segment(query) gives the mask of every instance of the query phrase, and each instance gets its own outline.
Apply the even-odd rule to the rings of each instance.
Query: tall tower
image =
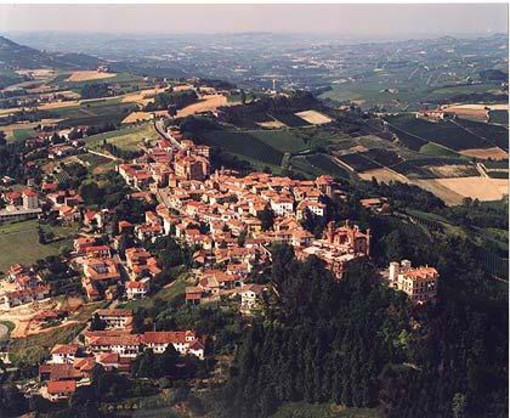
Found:
[[[272,89],[275,93],[276,91],[276,80],[274,77],[272,80]]]

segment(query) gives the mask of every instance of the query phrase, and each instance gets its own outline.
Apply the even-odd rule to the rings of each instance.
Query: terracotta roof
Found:
[[[75,354],[78,350],[78,345],[74,344],[56,344],[51,351],[51,354],[59,354],[64,355]]]
[[[151,332],[145,332],[142,336],[142,341],[147,344],[168,344],[181,343],[181,344],[186,342],[186,336],[193,336],[195,339],[195,333],[192,331],[155,331]]]
[[[47,390],[49,394],[70,394],[75,392],[76,390],[76,382],[74,381],[50,381],[47,386]]]
[[[115,309],[101,309],[96,312],[100,316],[129,316],[129,317],[133,315],[133,311],[130,309],[122,309],[119,308]]]

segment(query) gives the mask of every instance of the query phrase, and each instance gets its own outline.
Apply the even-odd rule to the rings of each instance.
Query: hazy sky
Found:
[[[4,34],[13,31],[56,31],[122,33],[188,33],[268,31],[273,32],[332,33],[343,35],[370,37],[390,37],[402,35],[431,35],[503,32],[507,32],[507,4],[436,4],[350,5],[346,4],[328,5],[287,4],[277,5],[97,5],[86,5],[0,5],[0,29]]]

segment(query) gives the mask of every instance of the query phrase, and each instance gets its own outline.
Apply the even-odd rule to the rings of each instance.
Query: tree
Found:
[[[103,200],[104,193],[103,189],[98,186],[100,185],[93,181],[89,183],[83,183],[80,188],[80,193],[82,197],[87,205],[100,204]]]
[[[91,331],[101,331],[106,329],[107,324],[103,319],[102,321],[97,313],[95,313],[91,321],[91,323],[90,327]]]
[[[0,387],[0,415],[8,417],[9,416],[18,416],[24,414],[28,411],[28,401],[21,392],[15,385],[5,385]]]
[[[258,212],[257,215],[258,219],[261,221],[263,230],[266,231],[272,228],[274,223],[275,216],[274,212],[270,209],[269,208]]]
[[[461,418],[465,417],[466,404],[466,400],[465,395],[464,395],[460,393],[456,393],[453,398],[452,403],[452,413],[454,418]]]

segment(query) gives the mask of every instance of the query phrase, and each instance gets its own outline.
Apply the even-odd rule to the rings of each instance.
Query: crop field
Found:
[[[509,194],[508,193],[508,179],[494,179],[483,177],[462,177],[458,178],[450,178],[427,180],[421,180],[419,185],[423,185],[425,188],[437,186],[444,187],[459,195],[482,201],[487,201],[498,200]]]
[[[491,179],[509,179],[509,175],[508,171],[504,172],[498,171],[490,171],[489,170],[488,175]]]
[[[216,110],[219,107],[227,105],[227,98],[222,95],[211,95],[205,96],[202,100],[185,107],[177,112],[177,117],[184,117],[198,113]]]
[[[61,235],[67,237],[64,240],[44,245],[39,243],[37,230],[38,220],[29,220],[29,221],[0,225],[0,271],[6,271],[13,264],[17,263],[28,264],[32,264],[38,259],[42,259],[50,255],[55,255],[60,253],[62,249],[70,245],[70,240],[74,234],[75,230],[66,228],[55,228],[53,232],[56,236]]]
[[[94,135],[84,138],[87,148],[94,149],[100,149],[103,141],[116,136],[120,136],[129,134],[145,128],[147,127],[141,127],[127,126],[118,130],[105,132],[100,134]]]
[[[414,134],[408,133],[394,126],[390,126],[390,130],[398,136],[400,144],[412,150],[416,151],[420,151],[423,146],[424,146],[430,143],[424,139]]]
[[[499,160],[503,160],[508,158],[508,153],[504,151],[498,147],[493,147],[491,148],[476,149],[472,149],[464,150],[460,151],[460,154],[470,157],[475,157],[481,159],[487,159],[489,158]]]
[[[113,78],[117,75],[113,73],[107,73],[95,71],[84,71],[79,71],[73,72],[69,78],[65,81],[74,82],[80,82],[94,80],[100,80],[109,78]]]
[[[424,167],[417,165],[415,161],[406,161],[392,167],[394,171],[411,179],[431,179],[436,178],[433,172]]]
[[[494,124],[498,124],[507,125],[508,127],[509,121],[509,114],[508,110],[490,110],[489,113],[489,122]]]
[[[267,120],[269,121],[257,122],[257,125],[263,128],[270,129],[279,129],[287,127],[282,122],[275,120]]]
[[[201,135],[208,145],[220,147],[229,152],[261,161],[276,165],[280,165],[283,157],[283,152],[279,150],[275,147],[260,139],[261,135],[267,142],[269,137],[265,136],[266,132],[261,131],[256,134],[241,132],[217,131],[208,131]],[[276,132],[280,133],[280,131],[269,131]]]
[[[122,124],[124,124],[137,123],[137,122],[150,120],[152,119],[152,115],[150,113],[144,112],[135,111],[135,112],[130,113],[127,117],[122,120]]]
[[[355,153],[353,154],[349,154],[342,156],[338,157],[339,160],[350,167],[357,172],[362,172],[368,170],[376,169],[382,166],[370,160],[363,157],[363,153]]]
[[[509,149],[508,143],[509,133],[508,129],[502,126],[493,125],[485,123],[482,123],[459,119],[457,122],[459,124],[467,131],[472,133],[480,138],[483,138],[493,146],[497,146],[506,151]],[[486,146],[481,148],[487,148]]]
[[[395,152],[380,148],[375,148],[361,154],[363,157],[376,162],[384,166],[388,166],[389,167],[393,165],[398,164],[404,161],[399,155]]]
[[[390,167],[397,172],[411,179],[430,179],[444,177],[478,176],[478,172],[475,167],[468,161],[461,158],[422,158],[418,159],[408,160]]]
[[[446,178],[469,177],[475,177],[479,176],[479,172],[477,170],[473,165],[461,164],[445,164],[441,165],[423,166],[423,168],[429,171],[438,178]]]
[[[410,182],[407,177],[394,171],[387,168],[379,168],[375,169],[369,170],[363,172],[358,175],[361,179],[369,181],[373,179],[371,178],[375,178],[380,182],[388,183],[391,181],[398,181],[404,183],[408,183]]]
[[[272,113],[269,115],[284,124],[290,127],[300,127],[311,126],[312,124],[290,112],[280,112],[276,113]]]
[[[488,112],[485,107],[479,106],[481,107],[475,107],[468,105],[457,105],[451,106],[443,109],[446,111],[452,113],[461,118],[469,120],[483,122],[487,122],[488,118]]]
[[[294,131],[280,130],[257,130],[255,131],[245,131],[257,139],[282,152],[299,152],[309,148],[303,137],[299,136],[299,133]]]
[[[63,125],[73,126],[84,125],[100,125],[106,123],[110,123],[119,124],[131,111],[135,110],[136,105],[125,103],[103,103],[99,105],[88,104],[73,110],[73,113],[68,114],[59,112],[59,116],[66,119],[60,123]]]
[[[420,153],[433,157],[437,157],[458,158],[459,154],[447,148],[435,143],[431,142],[422,146],[419,150]]]
[[[306,157],[306,161],[313,167],[318,170],[320,174],[328,174],[334,177],[341,178],[348,178],[349,174],[346,169],[345,169],[333,161],[329,156],[322,154],[314,154]]]
[[[69,75],[67,77],[59,75],[53,82],[63,89],[77,89],[82,88],[85,84],[98,83],[119,84],[120,86],[124,86],[129,85],[135,83],[143,83],[143,77],[128,73],[118,73],[111,77],[100,79],[92,79],[76,81],[68,81]],[[107,73],[99,73],[97,74],[110,75]]]
[[[409,135],[414,135],[425,142],[420,145],[420,149],[427,142],[434,142],[456,151],[464,149],[483,148],[488,148],[492,146],[491,144],[476,134],[467,131],[453,122],[443,122],[437,123],[424,121],[413,116],[403,115],[405,116],[387,117],[392,127],[396,127],[395,133],[399,135],[398,129]],[[476,122],[464,121],[471,124]]]
[[[299,112],[294,114],[303,119],[309,123],[315,125],[326,124],[332,122],[333,119],[317,111],[313,110],[308,110],[306,111]]]

